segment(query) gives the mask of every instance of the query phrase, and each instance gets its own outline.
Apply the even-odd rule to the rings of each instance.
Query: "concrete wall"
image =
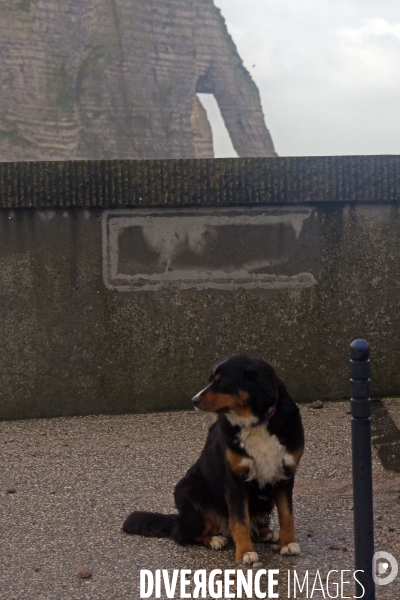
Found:
[[[300,401],[349,397],[348,345],[355,337],[365,337],[372,347],[372,389],[374,395],[400,395],[400,336],[400,216],[397,204],[311,202],[299,204],[262,204],[244,207],[199,208],[185,207],[32,209],[7,207],[0,210],[0,419],[79,414],[188,408],[191,396],[205,383],[212,361],[230,353],[243,353],[266,358],[283,378],[293,396]]]

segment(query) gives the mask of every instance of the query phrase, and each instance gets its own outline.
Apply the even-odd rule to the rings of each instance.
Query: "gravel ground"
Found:
[[[145,539],[121,533],[122,521],[132,509],[139,509],[169,512],[174,510],[172,493],[174,485],[198,456],[213,416],[193,412],[179,412],[139,415],[84,417],[6,422],[0,422],[0,442],[3,451],[0,478],[0,521],[1,543],[0,599],[43,600],[118,600],[139,598],[139,569],[236,569],[233,546],[216,553],[201,547],[180,547],[168,540]],[[287,569],[295,569],[302,578],[307,568],[313,573],[319,569],[323,578],[330,569],[353,569],[350,425],[347,403],[330,403],[318,411],[301,406],[306,433],[306,449],[298,474],[295,499],[296,530],[303,553],[298,557],[286,558],[275,554],[269,545],[258,545],[259,558],[267,568],[280,568],[280,597],[287,598],[286,577]],[[400,559],[400,475],[385,471],[374,451],[376,546]],[[393,600],[400,596],[400,575],[391,585],[377,588],[378,600]],[[395,423],[400,426],[400,400],[384,400]],[[92,572],[90,579],[82,579],[76,574],[79,566],[87,566]],[[315,592],[313,598],[323,598],[322,592]]]

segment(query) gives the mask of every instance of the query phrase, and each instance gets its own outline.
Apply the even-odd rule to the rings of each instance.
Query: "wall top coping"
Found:
[[[309,203],[330,202],[397,203],[400,198],[400,155],[363,156],[291,157],[266,158],[214,159],[81,161],[0,163],[0,208],[56,208],[91,207],[200,206],[249,205],[271,203]]]

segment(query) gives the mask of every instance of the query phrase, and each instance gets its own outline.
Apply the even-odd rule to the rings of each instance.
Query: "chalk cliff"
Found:
[[[196,104],[196,93],[214,93],[238,156],[275,156],[272,139],[265,125],[258,90],[241,60],[220,13],[211,0],[57,0],[3,0],[0,4],[0,161],[133,158],[186,158],[203,156],[210,152],[210,141],[200,142],[193,123],[201,124],[207,138],[206,116]]]

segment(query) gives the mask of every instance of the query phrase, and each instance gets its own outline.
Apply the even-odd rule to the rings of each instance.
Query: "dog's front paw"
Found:
[[[252,564],[260,561],[257,553],[255,552],[248,552],[243,555],[242,560],[244,564]]]
[[[300,548],[299,544],[295,542],[291,542],[285,546],[281,547],[280,552],[281,555],[286,555],[291,556],[300,554]]]
[[[212,537],[210,541],[209,546],[212,550],[219,550],[226,546],[228,542],[227,538],[221,535],[217,535]]]

